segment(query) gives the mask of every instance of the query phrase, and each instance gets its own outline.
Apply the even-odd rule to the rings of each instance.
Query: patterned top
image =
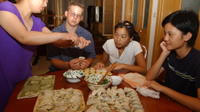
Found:
[[[178,59],[176,58],[176,54],[177,53],[173,52],[168,56],[163,65],[163,66],[167,73],[166,76],[165,82],[166,86],[184,94],[195,97],[197,96],[197,88],[200,88],[200,53],[198,50],[194,49],[192,49],[187,56],[182,59]]]

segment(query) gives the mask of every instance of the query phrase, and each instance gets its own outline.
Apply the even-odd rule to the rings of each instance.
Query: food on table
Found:
[[[82,78],[84,75],[82,70],[71,70],[71,69],[63,73],[63,76],[67,78]]]
[[[73,83],[77,83],[81,81],[79,78],[82,78],[84,75],[82,70],[71,70],[71,69],[63,73],[63,75],[66,79],[68,82]]]
[[[71,69],[63,73],[63,76],[67,78],[82,78],[84,76],[92,75],[96,74],[100,74],[97,76],[101,77],[101,76],[106,74],[106,69],[102,69],[96,70],[93,68],[87,68],[83,70],[73,70]],[[107,75],[112,75],[112,73],[110,72],[108,72]]]
[[[84,80],[89,83],[95,84],[99,84],[100,82],[101,81],[102,81],[105,75],[101,74],[93,74],[85,76]]]
[[[92,92],[89,96],[87,102],[88,110],[87,108],[86,112],[144,112],[144,110],[139,98],[135,90],[130,88],[126,88],[122,89],[122,88],[117,89],[117,87],[111,87],[113,88],[103,89],[105,88],[100,88],[96,90],[92,91]]]
[[[107,88],[111,85],[112,81],[111,77],[110,76],[106,76],[99,84],[96,84],[87,82],[88,88],[91,90],[95,90],[101,88]]]
[[[87,68],[83,70],[73,70],[71,69],[63,73],[63,75],[67,80],[68,82],[75,83],[80,82],[80,79],[78,78],[83,78],[81,77],[85,76],[85,80],[90,83],[96,84],[100,83],[104,79],[106,75],[112,75],[112,73],[110,72],[106,73],[106,69],[95,70],[94,68]]]
[[[112,73],[111,72],[105,73],[107,72],[106,69],[97,69],[91,68],[87,68],[83,70],[85,76],[96,74],[108,75],[112,75]]]
[[[30,98],[38,96],[41,91],[46,90],[52,90],[54,87],[55,80],[55,76],[53,75],[50,75],[46,76],[33,76],[27,79],[27,81],[25,83],[23,88],[20,92],[17,97],[17,99]]]
[[[71,88],[67,89],[53,90],[48,90],[44,91],[38,96],[33,112],[83,112],[85,109],[85,104],[83,96],[83,94],[80,90]]]
[[[112,73],[110,72],[107,73],[106,69],[99,69],[97,70],[93,68],[88,68],[84,70],[84,72],[85,78],[84,78],[86,82],[93,84],[98,84],[102,83],[102,82],[105,78],[107,75],[112,75]]]
[[[102,87],[105,88],[109,87],[111,85],[112,81],[111,77],[108,75],[112,75],[112,73],[111,72],[107,72],[106,69],[99,69],[97,70],[93,68],[88,68],[84,70],[84,74],[85,76],[84,80],[87,82],[88,86],[90,89],[91,90],[95,90]]]

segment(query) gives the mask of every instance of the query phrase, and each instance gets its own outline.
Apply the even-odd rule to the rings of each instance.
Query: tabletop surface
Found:
[[[192,112],[191,110],[174,101],[168,97],[162,94],[161,93],[160,99],[155,99],[147,97],[144,97],[138,94],[142,104],[144,108],[144,112]],[[25,82],[26,81],[21,81],[23,82],[18,83],[12,95],[9,100],[8,104],[5,109],[5,112],[32,112],[37,98],[30,98],[17,100],[17,96],[21,89],[22,89]],[[81,90],[83,92],[85,103],[87,100],[88,96],[91,92],[87,86],[86,82],[83,79],[81,82],[77,83],[68,83],[63,76],[64,71],[59,71],[57,72],[53,72],[45,74],[43,75],[56,75],[55,84],[54,89],[68,88],[72,88]],[[118,87],[120,88],[129,87],[130,87],[128,84],[123,81],[122,82]]]

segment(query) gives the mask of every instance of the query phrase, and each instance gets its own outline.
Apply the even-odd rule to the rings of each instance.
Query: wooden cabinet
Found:
[[[113,17],[114,13],[113,15],[114,9],[114,1],[116,0],[103,0],[103,35],[106,36],[111,36],[113,32],[113,27],[114,23],[113,21]]]
[[[102,32],[103,36],[112,36],[114,29],[115,24],[119,22],[121,20],[122,16],[122,10],[121,12],[122,6],[122,0],[103,0],[103,21],[102,26],[103,24],[102,30],[103,28]]]

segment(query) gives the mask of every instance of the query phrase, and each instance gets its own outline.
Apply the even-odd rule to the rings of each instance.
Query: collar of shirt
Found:
[[[64,32],[68,32],[66,26],[65,28],[66,22],[66,21],[60,26],[59,31]],[[76,33],[79,37],[81,34],[82,30],[81,26],[78,25],[78,27],[76,31]]]

